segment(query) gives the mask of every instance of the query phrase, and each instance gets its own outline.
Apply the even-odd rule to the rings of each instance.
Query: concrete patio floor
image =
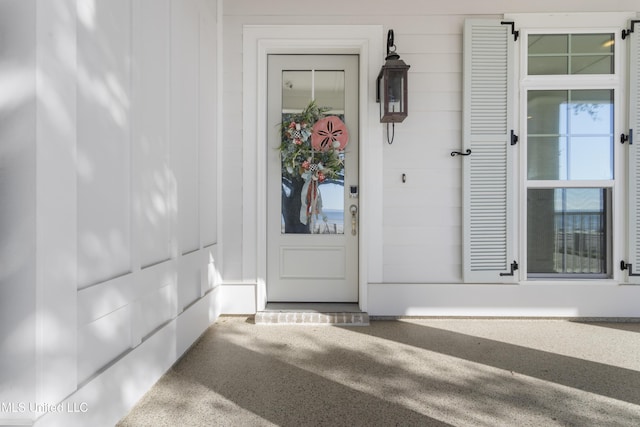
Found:
[[[640,323],[577,322],[562,320],[434,319],[372,320],[370,326],[350,327],[296,325],[254,325],[251,317],[221,317],[154,387],[118,425],[123,426],[396,426],[640,426]]]

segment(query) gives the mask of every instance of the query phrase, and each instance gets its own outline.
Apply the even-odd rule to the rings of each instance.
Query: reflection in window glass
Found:
[[[571,44],[571,52],[575,54],[613,54],[613,34],[570,34]]]
[[[562,54],[566,54],[568,51],[568,34],[545,34],[543,35],[530,35],[528,39],[528,49],[529,55],[541,55]]]
[[[328,155],[311,149],[310,132],[311,124],[299,123],[301,134],[297,146],[291,146],[297,160],[304,165],[304,170],[299,164],[294,168],[283,161],[281,178],[282,182],[281,203],[281,233],[302,234],[344,234],[345,213],[344,208],[345,193],[344,184],[344,152],[336,153],[339,160],[337,176],[321,180],[311,179],[308,170],[321,171],[323,162],[327,164]],[[282,71],[282,123],[295,122],[313,99],[319,107],[330,109],[324,114],[337,116],[344,121],[345,91],[345,74],[343,70],[332,71],[318,70]],[[303,145],[306,151],[302,151]]]
[[[569,277],[577,275],[607,275],[607,250],[609,246],[610,232],[607,224],[611,206],[610,189],[596,188],[558,188],[554,189],[528,189],[527,204],[528,225],[527,236],[528,272],[530,277],[556,275],[565,275]]]
[[[305,108],[312,96],[312,75],[310,71],[282,71],[282,82],[283,86],[282,95],[282,99],[283,113],[293,113],[300,112]]]
[[[528,75],[537,75],[614,74],[614,34],[607,33],[605,34],[542,34],[528,35]]]
[[[337,115],[344,114],[344,81],[345,83],[344,71],[314,71],[314,77],[315,83],[314,87],[315,91],[315,99],[318,105],[328,107],[331,109],[329,114],[336,114]]]
[[[613,90],[560,90],[558,91],[528,91],[528,100],[527,171],[529,180],[613,180],[613,128],[614,124],[613,109]]]

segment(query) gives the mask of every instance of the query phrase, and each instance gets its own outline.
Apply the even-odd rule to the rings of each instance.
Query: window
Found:
[[[640,241],[636,211],[640,208],[639,144],[619,144],[625,137],[632,139],[634,126],[640,127],[637,79],[640,75],[640,41],[620,38],[621,31],[634,14],[588,14],[571,16],[533,15],[516,17],[518,22],[472,19],[465,23],[464,48],[463,147],[473,152],[463,160],[463,269],[465,282],[489,283],[544,279],[633,279],[630,271],[622,274],[618,255],[637,261],[633,270],[640,273]],[[625,81],[621,70],[629,70],[629,82]]]
[[[579,90],[531,90],[527,91],[527,210],[527,267],[528,277],[570,276],[593,277],[607,277],[610,273],[611,210],[614,170],[613,142],[614,116],[614,98],[612,89]],[[588,188],[584,188],[584,182],[588,182]]]
[[[616,81],[609,78],[614,72],[615,38],[613,33],[553,34],[527,34],[527,81],[520,90],[526,98],[526,137],[523,142],[526,146],[526,225],[527,278],[604,278],[611,276],[611,228],[612,196],[614,192],[614,128],[615,104],[614,90]]]

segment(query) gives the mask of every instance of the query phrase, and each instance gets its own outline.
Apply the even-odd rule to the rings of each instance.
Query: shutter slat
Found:
[[[464,195],[463,199],[464,235],[464,281],[481,283],[513,281],[513,276],[500,276],[500,273],[508,271],[512,260],[511,247],[510,195],[508,155],[508,145],[511,120],[509,110],[511,47],[509,28],[503,25],[497,20],[484,20],[470,19],[465,22],[464,75],[464,135],[463,148],[472,150],[472,154],[464,160]]]

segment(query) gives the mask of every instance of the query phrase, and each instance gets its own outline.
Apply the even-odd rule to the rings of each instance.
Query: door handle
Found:
[[[355,236],[357,233],[357,217],[358,207],[354,204],[352,204],[349,209],[351,214],[351,234]]]

